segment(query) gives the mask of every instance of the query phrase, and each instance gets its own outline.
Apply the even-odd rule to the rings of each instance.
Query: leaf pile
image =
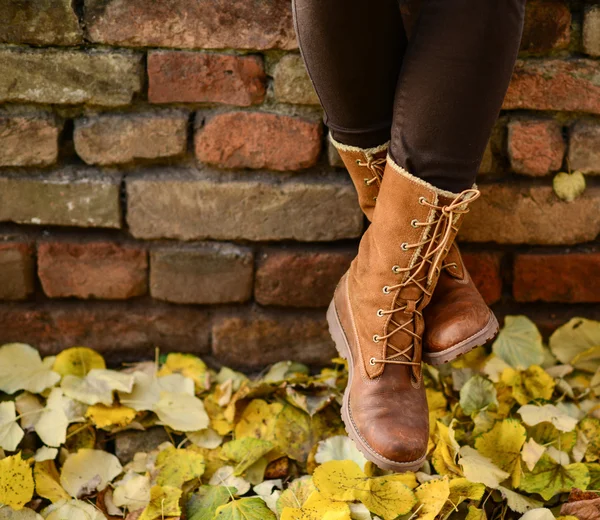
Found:
[[[0,346],[0,520],[152,520],[182,517],[189,520],[237,519],[258,520],[363,520],[508,519],[543,520],[556,518],[585,520],[600,509],[600,460],[600,323],[576,317],[557,330],[546,347],[535,325],[523,316],[510,317],[489,351],[482,347],[441,368],[424,367],[430,412],[430,436],[428,460],[418,472],[398,474],[382,471],[366,460],[346,435],[338,413],[348,374],[341,358],[314,375],[305,365],[281,361],[254,379],[225,367],[215,373],[194,355],[169,354],[155,363],[141,362],[118,371],[107,369],[101,354],[82,346],[43,359],[33,347],[17,343]],[[170,441],[136,454],[132,460],[119,460],[112,449],[126,430],[142,431],[164,429]]]

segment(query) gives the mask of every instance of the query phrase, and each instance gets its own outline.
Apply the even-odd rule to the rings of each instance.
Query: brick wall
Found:
[[[213,354],[220,361],[251,369],[287,357],[309,362],[322,362],[333,354],[323,314],[336,283],[351,261],[364,225],[351,184],[326,140],[317,101],[298,54],[288,0],[231,0],[225,2],[177,0],[34,0],[26,4],[0,0],[0,342],[25,341],[49,353],[79,343],[111,353],[114,361],[153,354],[153,348]],[[529,3],[521,57],[481,168],[482,200],[475,205],[461,233],[465,260],[484,296],[499,314],[528,313],[546,333],[573,314],[599,318],[600,288],[600,46],[600,3],[536,0]],[[561,202],[552,191],[552,175],[568,166],[586,173],[587,191],[573,203]],[[415,12],[404,7],[408,22]]]

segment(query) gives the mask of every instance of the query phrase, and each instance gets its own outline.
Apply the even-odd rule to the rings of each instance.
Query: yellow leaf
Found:
[[[449,481],[449,497],[441,512],[441,517],[444,518],[460,504],[466,500],[470,500],[477,501],[481,500],[485,491],[485,485],[478,483],[474,483],[465,478],[455,478]]]
[[[22,509],[26,503],[32,499],[34,490],[34,482],[30,465],[22,459],[20,452],[15,455],[0,460],[0,503],[11,507],[16,510]]]
[[[60,375],[51,370],[52,358],[41,359],[38,351],[29,345],[20,343],[13,343],[0,346],[0,391],[12,394],[19,390],[26,390],[32,393],[39,393],[55,385],[60,379]]]
[[[179,517],[181,514],[181,509],[179,505],[179,501],[182,494],[182,490],[171,486],[162,486],[156,485],[151,488],[150,496],[150,501],[137,520],[151,520],[162,519],[170,517]]]
[[[459,446],[455,439],[454,432],[451,424],[450,428],[439,421],[437,423],[437,440],[436,447],[432,455],[432,463],[437,472],[441,475],[451,475],[455,474],[462,475],[462,471],[457,464],[456,460],[459,450]]]
[[[277,502],[277,511],[280,516],[284,508],[292,508],[296,509],[301,508],[309,497],[316,489],[312,480],[312,477],[306,475],[292,481],[288,487],[282,492],[280,497]]]
[[[561,172],[557,173],[553,180],[553,189],[558,198],[566,202],[571,202],[583,194],[586,188],[586,182],[585,177],[582,172],[578,171],[571,172],[573,173]]]
[[[589,349],[600,345],[600,322],[578,317],[576,317],[557,329],[551,336],[549,341],[549,345],[552,352],[562,363],[569,364],[576,356]]]
[[[86,417],[90,419],[97,428],[104,428],[110,426],[126,426],[134,420],[137,412],[131,408],[120,405],[107,406],[102,404],[99,404],[88,407],[86,413]]]
[[[513,396],[519,404],[524,405],[532,401],[540,399],[550,400],[556,384],[554,380],[541,366],[533,365],[526,370],[521,372],[509,368],[504,371],[502,375],[502,382],[511,387]]]
[[[359,500],[371,511],[386,520],[391,520],[410,511],[416,502],[415,494],[407,486],[393,475],[378,477],[367,477],[354,461],[329,461],[318,467],[313,474],[313,481],[319,492],[326,498],[339,501],[348,501]]]
[[[508,478],[510,474],[497,467],[490,459],[481,454],[476,450],[467,445],[461,447],[459,463],[463,470],[465,477],[472,482],[485,484],[489,488],[497,488],[501,482]]]
[[[434,520],[446,502],[449,497],[450,493],[448,478],[444,478],[429,481],[422,484],[415,490],[415,495],[419,502],[418,511],[418,518],[422,520]]]
[[[171,353],[167,355],[165,363],[158,372],[159,377],[171,374],[180,374],[193,380],[197,393],[210,388],[210,379],[207,367],[201,359],[191,354],[175,353]]]
[[[62,376],[69,375],[80,377],[86,376],[89,371],[93,369],[105,369],[106,367],[103,357],[95,351],[86,347],[73,347],[62,351],[56,356],[52,370],[58,373]]]
[[[199,477],[203,475],[205,468],[204,458],[200,453],[186,449],[177,449],[172,446],[161,451],[156,458],[156,468],[159,472],[156,481],[158,485],[163,486],[181,487],[184,483]]]
[[[209,395],[203,400],[205,408],[210,420],[210,425],[219,435],[223,436],[232,432],[233,428],[233,423],[226,417],[223,409],[216,401],[213,395]]]
[[[273,442],[249,437],[245,437],[234,440],[225,443],[222,447],[221,454],[224,459],[235,463],[234,475],[238,476],[242,475],[246,470],[274,448]]]
[[[579,353],[571,360],[571,364],[574,368],[588,372],[593,373],[600,369],[600,346],[596,346],[584,351]]]
[[[63,499],[68,500],[70,496],[59,483],[59,475],[53,460],[47,460],[42,462],[36,462],[34,468],[33,473],[35,484],[36,493],[42,497],[47,499],[54,503]]]
[[[282,511],[280,520],[351,520],[350,509],[348,505],[344,502],[334,501],[323,496],[318,491],[314,491],[301,508],[284,507]]]
[[[589,441],[585,454],[585,458],[586,462],[594,462],[600,460],[600,420],[592,417],[586,417],[580,422],[578,427]]]
[[[60,477],[60,482],[63,488],[74,498],[78,498],[95,490],[101,491],[117,476],[121,473],[122,467],[116,456],[105,451],[92,449],[81,449],[76,453],[69,455],[63,465]]]
[[[512,475],[512,480],[514,488],[518,486],[521,474],[521,450],[526,440],[527,435],[526,430],[517,420],[511,419],[506,419],[495,424],[492,430],[481,435],[475,441],[475,448],[483,455],[488,458],[497,466],[504,471]]]
[[[474,506],[469,506],[468,512],[466,518],[465,516],[465,520],[487,520],[487,517],[485,511]]]

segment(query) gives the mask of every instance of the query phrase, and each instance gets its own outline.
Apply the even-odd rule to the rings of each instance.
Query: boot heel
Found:
[[[344,359],[349,360],[349,353],[339,320],[338,318],[334,300],[332,299],[327,311],[327,320],[330,334],[334,342],[336,349],[341,357]]]

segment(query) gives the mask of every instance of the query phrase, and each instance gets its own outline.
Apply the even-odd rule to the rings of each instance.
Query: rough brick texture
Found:
[[[197,130],[195,140],[195,150],[197,158],[203,162],[225,168],[240,168],[269,169],[282,171],[297,170],[315,165],[320,154],[322,132],[320,122],[269,113],[232,112],[218,115],[207,121],[201,129]]]
[[[0,114],[0,166],[47,166],[55,163],[58,156],[58,137],[62,127],[55,118],[36,115],[27,115],[13,116]]]
[[[600,303],[600,253],[596,251],[587,253],[549,254],[518,254],[514,264],[513,293],[516,300],[522,302],[532,302],[536,301],[578,303],[585,302]]]
[[[238,56],[222,54],[176,51],[153,51],[148,54],[149,101],[153,103],[172,103],[176,102],[191,103],[218,103],[241,106],[248,106],[262,103],[266,90],[266,78],[262,59],[256,56]]]
[[[349,181],[312,179],[305,177],[277,183],[271,178],[242,180],[236,179],[227,180],[213,177],[205,177],[193,172],[180,172],[173,171],[165,174],[149,174],[127,177],[128,212],[127,219],[131,233],[138,238],[176,238],[184,240],[210,239],[225,240],[252,240],[257,241],[274,240],[325,241],[355,237],[360,234],[363,224],[363,217],[357,202],[354,190]]]
[[[73,9],[73,0],[42,0],[28,1],[0,0],[0,43],[23,43],[37,45],[76,45],[82,43],[83,37],[82,31],[79,25],[77,16]]]
[[[584,194],[573,203],[564,202],[558,199],[550,186],[517,187],[513,184],[480,186],[482,197],[471,206],[460,232],[461,240],[476,242],[495,242],[503,244],[573,244],[594,240],[600,232],[600,187],[589,187]]]
[[[88,164],[108,165],[113,164],[129,163],[137,159],[154,159],[172,157],[185,154],[187,143],[187,136],[188,114],[180,112],[115,115],[104,115],[87,118],[76,121],[74,135],[75,148],[79,156]]]
[[[595,122],[580,121],[575,124],[571,130],[570,134],[569,159],[569,164],[572,170],[578,170],[584,173],[591,174],[600,174],[600,124]]]
[[[83,103],[95,105],[114,106],[127,105],[135,94],[140,91],[142,84],[142,54],[125,51],[112,51],[90,50],[83,51],[46,49],[2,48],[0,52],[0,102],[22,102],[64,104],[74,104]]]
[[[157,303],[123,302],[89,302],[84,305],[76,301],[33,303],[16,305],[0,304],[0,344],[11,342],[26,342],[40,349],[43,355],[55,354],[68,347],[84,345],[102,352],[112,366],[124,361],[155,358],[155,349],[159,348],[161,353],[170,351],[204,353],[209,352],[211,327],[207,309],[196,307],[172,306]]]
[[[305,313],[297,315],[272,311],[251,310],[217,319],[212,328],[212,343],[213,353],[220,362],[230,366],[246,369],[258,369],[267,364],[285,360],[291,360],[313,364],[325,364],[336,354],[323,313]]]
[[[552,120],[514,120],[509,123],[508,130],[508,151],[512,168],[515,172],[535,176],[541,176],[560,169],[562,164],[565,151],[565,145],[559,124]]]
[[[600,5],[589,5],[585,11],[584,17],[583,34],[583,43],[584,51],[588,54],[596,57],[600,56]]]
[[[30,174],[26,175],[10,174],[0,175],[0,222],[7,221],[30,224],[89,227],[117,228],[121,227],[121,211],[119,195],[120,176],[102,174],[96,171],[66,169],[49,174]]]
[[[263,305],[269,305],[299,307],[325,307],[329,304],[336,286],[344,272],[349,268],[351,261],[356,254],[356,250],[332,251],[303,251],[266,249],[259,256],[256,276],[255,297],[256,301]]]
[[[249,300],[252,294],[253,274],[253,255],[250,249],[227,244],[211,245],[207,244],[202,246],[157,247],[151,251],[150,292],[155,299],[178,303],[210,304],[232,302],[243,302]]]
[[[283,57],[278,63],[275,68],[274,75],[274,92],[277,100],[284,103],[315,105],[319,105],[319,100],[310,80],[302,59],[300,55],[291,54]]]
[[[487,252],[462,252],[463,261],[473,281],[487,304],[491,305],[497,302],[501,299],[502,293],[501,261],[501,255],[497,253]]]
[[[274,0],[255,2],[244,0],[230,0],[225,4],[209,0],[166,0],[150,3],[146,0],[85,0],[85,19],[89,38],[95,42],[137,47],[161,47],[221,49],[226,48],[249,49],[292,49],[297,47],[292,21],[291,4],[286,0]]]
[[[581,111],[600,114],[600,65],[595,61],[584,59],[562,60],[554,59],[518,60],[516,64],[514,74],[503,104],[503,109],[524,109],[547,110]]]
[[[71,242],[43,242],[38,245],[38,274],[45,294],[51,298],[72,297],[83,299],[125,299],[145,294],[147,290],[147,256],[146,251],[137,247],[123,246],[108,242],[75,243]]]
[[[30,243],[22,242],[4,242],[0,236],[0,300],[24,300],[33,292],[34,286],[34,272],[33,249]]]
[[[571,13],[568,4],[562,0],[529,0],[526,5],[526,13],[521,46],[521,51],[539,53],[565,48],[569,45],[571,28]]]

